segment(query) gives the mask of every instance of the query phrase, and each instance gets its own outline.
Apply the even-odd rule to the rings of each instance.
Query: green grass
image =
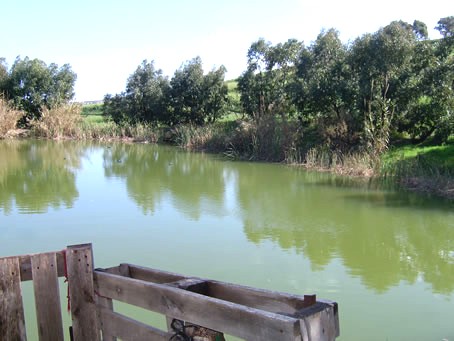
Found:
[[[82,109],[81,114],[84,116],[89,116],[93,115],[97,116],[98,115],[102,115],[102,108],[103,104],[102,103],[99,103],[95,104],[86,104],[82,106]]]
[[[229,80],[225,81],[226,86],[227,85],[229,92],[233,92],[237,91],[237,86],[238,84],[237,80],[233,79],[235,80]]]
[[[106,122],[107,122],[107,120],[105,116],[101,115],[82,115],[83,117],[84,122],[95,124],[100,124]]]
[[[394,148],[387,152],[383,157],[384,162],[398,162],[406,161],[423,160],[428,163],[437,168],[444,168],[454,173],[454,143],[444,145],[438,146],[411,146],[411,145]]]
[[[103,114],[102,111],[102,103],[98,103],[96,104],[86,104],[82,106],[81,113],[84,122],[90,124],[101,124],[109,121],[108,120]]]

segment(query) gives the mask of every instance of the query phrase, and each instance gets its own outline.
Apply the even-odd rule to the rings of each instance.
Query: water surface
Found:
[[[96,267],[106,267],[128,262],[193,275],[299,294],[316,293],[319,297],[338,301],[340,309],[341,340],[454,340],[454,204],[449,202],[381,187],[364,181],[356,181],[274,164],[229,162],[210,155],[186,153],[174,148],[140,145],[37,141],[0,141],[0,256],[57,250],[71,244],[93,242]],[[33,306],[27,310],[29,340],[33,338]],[[26,283],[24,294],[29,303],[33,301]]]

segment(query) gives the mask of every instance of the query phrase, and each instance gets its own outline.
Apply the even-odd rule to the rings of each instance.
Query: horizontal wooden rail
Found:
[[[3,257],[0,259],[17,259],[19,263],[20,273],[20,281],[28,281],[32,280],[32,269],[31,260],[32,256],[37,254],[27,254],[29,255],[24,255],[8,257]],[[56,255],[57,267],[57,271],[58,277],[62,277],[65,275],[64,254],[65,251],[61,250],[60,251],[50,252],[45,252],[47,253]]]
[[[264,311],[229,302],[187,291],[162,284],[153,283],[111,274],[95,270],[94,275],[95,284],[99,295],[134,305],[185,321],[230,334],[248,340],[295,340],[300,333],[299,326],[299,320],[291,317]]]
[[[191,277],[129,264],[122,264],[117,267],[95,270],[94,279],[100,295],[144,308],[175,318],[186,321],[248,340],[334,340],[339,334],[338,308],[335,302],[316,300],[315,295],[295,295],[277,292],[195,277]]]
[[[99,315],[101,327],[103,333],[115,336],[123,340],[146,341],[154,340],[155,341],[167,341],[172,337],[173,333],[165,332],[153,327],[122,315],[105,308],[99,306]]]

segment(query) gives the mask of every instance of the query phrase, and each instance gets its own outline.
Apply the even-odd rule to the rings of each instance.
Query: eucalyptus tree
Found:
[[[193,123],[198,125],[202,125],[206,122],[213,122],[224,113],[228,101],[227,94],[227,87],[224,82],[225,74],[226,70],[224,66],[214,69],[205,75],[203,68],[201,57],[196,57],[183,65],[180,69],[176,70],[170,81],[170,87],[168,95],[168,112],[167,123],[171,124],[182,123]]]
[[[127,101],[130,120],[138,122],[156,122],[163,118],[163,114],[165,110],[165,104],[164,97],[168,91],[169,83],[168,79],[164,76],[162,70],[155,68],[153,61],[144,60],[130,76],[127,81],[125,96]]]
[[[436,28],[444,38],[449,37],[453,37],[454,35],[454,16],[449,16],[447,17],[441,18],[438,22]]]
[[[202,89],[203,93],[203,110],[206,121],[212,123],[224,115],[226,111],[228,102],[228,88],[225,82],[225,74],[227,70],[223,65],[217,69],[213,69],[204,76]]]
[[[247,70],[239,77],[238,86],[241,97],[241,103],[245,112],[249,115],[257,119],[266,116],[271,116],[280,115],[282,118],[295,112],[295,107],[293,104],[292,91],[296,78],[296,64],[303,44],[295,39],[290,39],[284,43],[280,43],[274,46],[263,39],[259,40],[251,44],[247,54],[248,63]]]
[[[196,57],[183,65],[180,69],[176,70],[170,81],[169,102],[169,111],[168,123],[172,124],[181,123],[187,123],[204,124],[204,118],[202,110],[202,101],[201,101],[203,85],[203,72],[202,61],[200,57]]]
[[[404,77],[410,67],[416,42],[416,38],[411,25],[401,21],[395,21],[373,34],[367,34],[355,40],[352,46],[350,56],[350,63],[358,81],[358,106],[363,114],[363,133],[364,143],[370,152],[379,154],[388,147],[392,125],[395,115],[399,115],[406,109],[399,103],[399,90],[408,79]]]
[[[77,77],[68,63],[60,67],[53,63],[47,66],[46,63],[38,59],[30,59],[27,57],[22,60],[18,57],[12,66],[8,74],[7,81],[3,83],[3,89],[1,89],[6,95],[8,99],[12,100],[15,106],[27,113],[27,119],[40,118],[42,107],[48,108],[70,101],[74,96],[74,85]]]
[[[415,46],[411,62],[411,67],[404,70],[403,75],[407,81],[402,83],[397,91],[402,110],[396,121],[398,131],[406,133],[416,142],[422,142],[432,137],[438,142],[446,141],[454,131],[454,119],[453,115],[454,107],[454,96],[453,92],[454,80],[454,49],[453,38],[446,35],[444,38],[435,40],[419,40]]]
[[[418,20],[414,20],[412,27],[413,30],[418,39],[423,40],[427,39],[428,38],[428,34],[427,25],[423,22]]]
[[[326,143],[332,147],[343,150],[353,143],[352,141],[357,135],[358,126],[357,121],[358,114],[355,101],[358,90],[351,68],[347,61],[348,49],[340,42],[338,30],[330,29],[319,34],[315,42],[301,53],[298,64],[299,88],[299,94],[298,104],[301,114],[307,122],[316,123],[319,132]]]
[[[246,114],[258,118],[265,115],[269,108],[269,96],[267,96],[267,89],[269,86],[266,81],[265,77],[266,65],[266,55],[270,47],[271,43],[267,42],[262,38],[255,42],[252,43],[247,53],[247,70],[238,78],[238,87],[240,94],[240,100]]]

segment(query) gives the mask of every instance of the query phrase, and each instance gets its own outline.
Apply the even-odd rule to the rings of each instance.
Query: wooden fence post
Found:
[[[12,257],[0,259],[0,298],[0,340],[10,340],[27,341],[24,318],[24,314],[20,284],[21,280],[20,275],[20,266],[18,257]]]
[[[68,275],[68,279],[71,313],[72,317],[74,341],[100,341],[100,331],[95,302],[95,298],[93,278],[93,257],[91,244],[78,245],[68,246],[66,252],[66,256]]]
[[[59,341],[64,339],[62,322],[57,267],[57,261],[56,252],[37,254],[31,256],[31,262],[34,290],[36,311],[38,324],[39,341]]]

